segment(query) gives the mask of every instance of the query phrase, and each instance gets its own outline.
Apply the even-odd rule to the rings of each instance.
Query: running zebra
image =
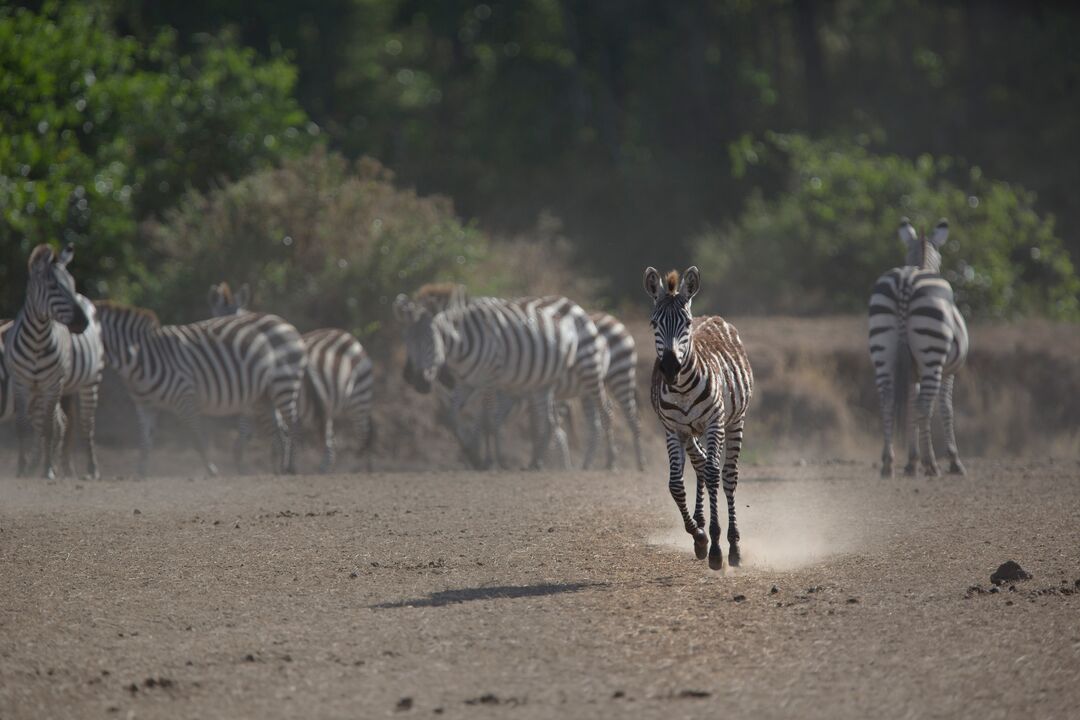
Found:
[[[708,555],[710,568],[717,570],[723,568],[723,556],[719,545],[720,523],[717,499],[723,453],[723,485],[728,507],[729,564],[739,565],[739,539],[734,502],[745,415],[752,395],[753,381],[751,367],[736,329],[717,315],[692,319],[691,302],[701,286],[698,268],[692,265],[681,278],[674,270],[663,279],[656,269],[648,266],[644,275],[644,289],[655,301],[650,323],[654,332],[657,358],[652,375],[651,396],[653,406],[665,429],[670,472],[669,489],[681,513],[686,531],[693,536],[696,556],[701,560]],[[688,453],[697,477],[696,506],[692,517],[687,510],[682,470]],[[703,489],[708,488],[711,516],[709,541],[704,530]]]
[[[539,468],[557,426],[555,414],[555,386],[564,375],[571,373],[576,377],[588,422],[592,426],[597,415],[608,442],[608,467],[615,461],[609,407],[602,379],[606,371],[605,356],[594,324],[580,307],[563,297],[525,298],[510,300],[485,297],[454,305],[435,315],[412,304],[405,295],[398,295],[394,311],[404,323],[407,355],[406,378],[418,391],[426,393],[445,368],[454,381],[489,392],[528,397],[535,418],[535,434],[531,468]],[[463,402],[463,394],[456,392],[451,421],[455,427]],[[595,441],[587,454],[587,460],[595,450]]]
[[[77,415],[88,454],[87,477],[95,478],[99,476],[94,439],[94,422],[103,366],[100,332],[91,303],[75,292],[75,282],[66,267],[74,257],[74,247],[69,243],[58,257],[48,245],[41,244],[34,249],[28,263],[29,273],[25,302],[11,326],[4,334],[4,359],[12,386],[19,442],[18,475],[32,472],[40,453],[44,457],[43,476],[55,479],[54,454],[58,432],[64,433],[63,417],[58,407],[62,396],[77,394],[78,402],[72,405],[73,415]],[[34,437],[34,460],[27,459],[27,431]]]
[[[941,250],[950,230],[946,220],[939,221],[932,235],[919,237],[907,217],[901,219],[898,235],[907,248],[906,266],[891,269],[879,277],[872,292],[869,307],[869,349],[880,399],[884,436],[881,477],[891,477],[893,460],[892,436],[895,422],[900,421],[907,430],[909,453],[905,474],[915,475],[917,457],[921,454],[924,473],[928,476],[939,475],[931,438],[931,419],[936,401],[940,405],[950,463],[950,474],[965,474],[965,469],[960,460],[954,432],[953,394],[955,374],[964,364],[969,346],[966,324],[955,302],[951,286],[940,274]],[[915,409],[919,448],[908,420],[909,386],[913,379],[916,385]]]
[[[297,399],[307,362],[301,335],[280,317],[258,313],[211,319],[184,325],[162,326],[153,311],[106,302],[96,303],[102,329],[107,362],[119,373],[135,403],[141,431],[139,473],[146,474],[157,408],[171,410],[191,432],[208,474],[218,473],[210,458],[198,415],[220,416],[261,414],[271,419],[276,430],[276,464],[279,471],[295,473],[294,450],[298,426]]]
[[[358,456],[366,452],[369,471],[371,467],[370,445],[373,433],[372,415],[374,403],[374,382],[373,365],[365,349],[353,335],[338,329],[318,329],[302,335],[306,350],[307,364],[298,400],[299,418],[302,423],[317,425],[322,429],[324,449],[320,472],[330,472],[334,467],[336,455],[333,423],[335,419],[348,419],[351,423],[354,436],[358,441],[355,450]],[[250,291],[245,283],[234,294],[226,282],[210,287],[208,300],[213,317],[246,314]],[[250,434],[250,429],[245,418],[241,423],[241,433],[243,440]]]

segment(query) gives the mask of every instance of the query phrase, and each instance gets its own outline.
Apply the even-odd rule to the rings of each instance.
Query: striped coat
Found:
[[[66,267],[75,254],[70,243],[59,256],[47,245],[38,245],[31,254],[28,264],[29,273],[25,302],[12,324],[4,334],[4,360],[11,385],[19,438],[18,474],[30,473],[38,455],[44,458],[43,473],[46,478],[55,477],[54,462],[56,431],[63,431],[62,423],[58,423],[58,406],[63,395],[77,394],[81,429],[88,451],[88,476],[97,478],[98,472],[94,442],[94,417],[102,371],[101,344],[93,312],[87,300],[76,293],[74,281]],[[32,432],[35,460],[28,458],[27,436]],[[78,336],[83,332],[89,333],[84,339]]]
[[[357,456],[366,452],[370,469],[370,446],[373,434],[374,386],[373,364],[361,343],[351,334],[342,330],[327,328],[312,331],[303,335],[307,363],[298,401],[299,417],[303,426],[316,426],[322,431],[324,450],[320,470],[327,473],[334,467],[336,455],[334,421],[344,419],[351,423]],[[248,313],[247,304],[250,294],[246,284],[234,294],[226,282],[211,286],[208,298],[212,315],[218,317]],[[245,420],[241,425],[241,433],[245,436],[251,432]]]
[[[307,363],[303,341],[296,329],[277,316],[254,313],[241,316],[217,318],[184,325],[162,326],[153,312],[106,302],[97,303],[107,361],[119,374],[137,406],[141,432],[140,473],[146,473],[155,411],[163,408],[175,414],[191,430],[209,475],[218,471],[209,458],[199,416],[263,415],[276,427],[276,465],[281,472],[296,472],[292,454],[298,425],[297,399]]]
[[[739,541],[734,500],[745,418],[753,390],[753,374],[736,328],[718,316],[692,318],[690,305],[700,286],[699,269],[691,266],[681,279],[673,270],[665,279],[651,266],[644,275],[644,287],[655,302],[651,319],[657,356],[652,377],[651,398],[653,407],[665,430],[669,464],[669,490],[683,518],[685,530],[693,536],[697,557],[705,558],[707,545],[710,568],[722,569],[723,558],[719,545],[720,525],[717,497],[721,474],[728,508],[729,564],[739,564]],[[697,494],[694,515],[688,513],[683,482],[685,456],[689,455],[697,477]],[[703,490],[708,489],[711,514],[708,540],[704,532]]]
[[[917,457],[921,454],[924,473],[931,476],[939,473],[932,444],[930,424],[935,404],[940,405],[951,472],[957,474],[966,472],[959,458],[955,435],[952,397],[955,374],[964,364],[970,346],[966,324],[955,302],[951,286],[940,274],[940,249],[948,237],[948,221],[941,220],[930,237],[919,237],[908,219],[903,217],[898,233],[907,250],[906,266],[891,269],[877,279],[869,303],[869,349],[880,399],[884,438],[881,473],[883,477],[891,476],[893,460],[892,437],[896,421],[908,426],[909,386],[914,382],[916,389],[914,422],[918,430],[918,446],[915,433],[907,426],[909,460],[904,472],[915,474]]]

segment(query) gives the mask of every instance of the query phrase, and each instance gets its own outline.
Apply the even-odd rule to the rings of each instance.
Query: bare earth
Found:
[[[111,479],[96,482],[0,480],[0,718],[221,717],[701,717],[898,718],[903,717],[1080,718],[1080,463],[1001,463],[973,460],[968,478],[879,480],[869,463],[745,467],[738,495],[744,567],[715,574],[695,558],[666,490],[666,474],[389,473],[293,478],[264,477]],[[1004,560],[1015,559],[1035,577],[991,595],[988,575]]]

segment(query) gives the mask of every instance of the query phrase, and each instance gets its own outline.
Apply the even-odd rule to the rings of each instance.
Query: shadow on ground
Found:
[[[432,593],[424,598],[411,599],[372,605],[371,609],[388,609],[410,607],[438,607],[472,601],[498,599],[512,599],[528,597],[535,597],[577,592],[589,588],[604,587],[608,583],[596,583],[582,582],[578,583],[541,584],[520,586],[495,586],[449,590]]]

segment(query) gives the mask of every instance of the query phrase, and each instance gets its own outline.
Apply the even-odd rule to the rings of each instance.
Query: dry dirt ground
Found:
[[[1080,717],[1080,464],[1075,460],[1038,463],[971,461],[967,478],[879,480],[869,462],[745,467],[737,495],[744,566],[717,574],[695,559],[659,470],[647,473],[383,473],[319,477],[113,478],[94,482],[0,479],[0,718],[189,718],[542,717],[1055,718]],[[1034,577],[989,593],[991,572],[1006,559],[1018,560]]]

